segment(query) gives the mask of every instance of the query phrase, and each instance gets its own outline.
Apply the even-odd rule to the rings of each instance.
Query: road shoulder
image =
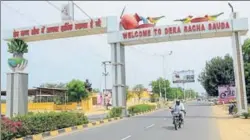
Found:
[[[216,119],[216,121],[219,131],[221,140],[237,140],[235,139],[244,140],[250,140],[250,119],[234,118],[228,115],[227,116],[227,111],[220,105],[216,106],[213,106],[213,114]]]

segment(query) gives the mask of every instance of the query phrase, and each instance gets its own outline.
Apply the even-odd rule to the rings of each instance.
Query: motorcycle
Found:
[[[181,128],[183,121],[181,118],[181,113],[179,112],[173,112],[174,121],[173,119],[174,123],[175,130],[179,130],[177,129]]]
[[[181,113],[178,111],[174,111],[176,112],[172,112],[173,118],[173,122],[175,129],[176,130],[180,129],[182,127],[183,123],[183,121],[181,117]],[[184,113],[186,114],[185,111]],[[170,108],[171,110],[171,107]]]

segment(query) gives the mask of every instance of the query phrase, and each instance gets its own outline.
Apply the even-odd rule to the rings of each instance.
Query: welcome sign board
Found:
[[[245,35],[247,33],[248,27],[248,22],[247,18],[242,18],[240,19],[234,19],[219,21],[202,22],[198,23],[169,25],[167,26],[157,26],[150,28],[144,28],[140,29],[128,30],[118,32],[110,33],[108,40],[109,43],[121,42],[123,44],[127,46],[132,45],[152,43],[171,41],[183,40],[196,39],[208,38],[221,37],[231,37],[233,31],[239,31],[241,35]]]

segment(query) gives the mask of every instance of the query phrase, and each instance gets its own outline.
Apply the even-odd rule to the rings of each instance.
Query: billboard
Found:
[[[232,100],[235,100],[236,98],[236,91],[235,86],[229,85],[224,85],[222,86],[218,86],[218,101],[221,103],[227,103]]]
[[[182,71],[175,71],[172,76],[173,83],[186,83],[195,82],[194,70],[184,70]]]

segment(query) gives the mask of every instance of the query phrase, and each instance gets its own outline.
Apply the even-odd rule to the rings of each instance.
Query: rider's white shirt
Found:
[[[181,104],[179,105],[174,104],[172,108],[172,111],[176,112],[180,112],[181,110],[185,110],[184,105],[183,103],[179,103]]]

